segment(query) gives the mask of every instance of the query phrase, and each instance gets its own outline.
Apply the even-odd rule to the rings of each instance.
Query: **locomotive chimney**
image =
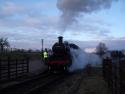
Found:
[[[61,36],[59,36],[58,39],[59,44],[62,44],[63,42],[63,37]]]

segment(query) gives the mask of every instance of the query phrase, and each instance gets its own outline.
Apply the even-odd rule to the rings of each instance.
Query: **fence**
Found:
[[[103,60],[103,74],[104,78],[108,83],[112,90],[112,94],[125,94],[125,58],[110,58],[112,59],[107,58]]]
[[[13,59],[9,57],[6,59],[4,59],[0,58],[0,81],[3,81],[14,80],[25,75],[25,74],[29,72],[29,58],[15,59]]]

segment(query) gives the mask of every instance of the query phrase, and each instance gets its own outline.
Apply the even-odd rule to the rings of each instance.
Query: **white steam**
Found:
[[[101,60],[97,55],[93,54],[88,54],[83,51],[80,49],[75,49],[71,48],[70,50],[72,58],[72,64],[69,68],[69,70],[70,72],[78,70],[84,69],[87,64],[92,64],[90,65],[95,66],[97,64],[101,64]]]

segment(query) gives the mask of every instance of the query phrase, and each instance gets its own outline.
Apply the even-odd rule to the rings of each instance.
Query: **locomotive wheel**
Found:
[[[68,71],[66,66],[64,66],[63,69],[63,71],[67,72]]]
[[[63,69],[64,69],[65,72],[66,68],[65,65]]]
[[[48,66],[48,69],[51,70],[51,66]]]

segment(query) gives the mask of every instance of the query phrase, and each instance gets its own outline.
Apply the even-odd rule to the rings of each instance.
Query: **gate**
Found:
[[[15,59],[13,59],[9,57],[6,59],[4,59],[0,58],[0,81],[7,81],[14,80],[20,77],[22,77],[29,72],[29,58]]]

